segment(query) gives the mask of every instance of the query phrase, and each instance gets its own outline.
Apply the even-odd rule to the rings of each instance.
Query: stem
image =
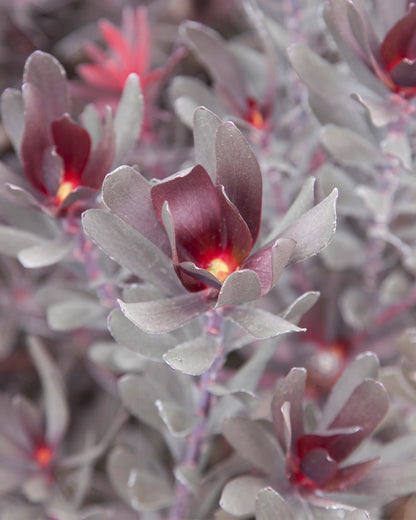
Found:
[[[210,411],[213,401],[213,396],[208,389],[217,379],[224,363],[224,347],[220,340],[215,360],[211,366],[201,377],[199,383],[200,394],[197,409],[197,413],[201,418],[201,420],[190,434],[188,438],[188,443],[184,458],[180,465],[185,467],[192,468],[198,467],[200,462],[202,447],[207,438],[207,433],[206,429]],[[176,503],[172,506],[168,520],[184,520],[190,497],[190,489],[177,479],[175,490]],[[221,339],[222,333],[222,317],[215,309],[205,315],[204,332],[209,336]]]

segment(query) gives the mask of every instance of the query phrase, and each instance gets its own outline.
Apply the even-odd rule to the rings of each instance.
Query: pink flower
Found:
[[[106,104],[114,108],[118,102],[129,74],[135,73],[139,76],[142,90],[145,97],[149,95],[150,89],[155,86],[164,74],[164,70],[160,68],[150,72],[151,62],[151,33],[148,21],[146,8],[142,6],[134,10],[128,7],[124,9],[121,30],[105,19],[99,22],[100,31],[107,47],[106,51],[90,41],[84,49],[92,62],[79,65],[76,69],[83,80],[94,89],[95,99],[99,89],[99,99],[94,103],[103,109]]]
[[[368,74],[367,70],[377,77],[389,90],[402,96],[408,98],[416,95],[416,4],[411,2],[407,11],[403,12],[404,2],[392,2],[393,8],[389,10],[389,17],[384,22],[388,30],[381,42],[373,27],[371,19],[361,3],[353,0],[330,0],[326,15],[329,27],[341,50],[353,68],[364,82],[370,85],[372,81]]]

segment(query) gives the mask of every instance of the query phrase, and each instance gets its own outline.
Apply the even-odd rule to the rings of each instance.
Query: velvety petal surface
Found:
[[[252,255],[244,262],[243,266],[245,269],[249,269],[255,272],[260,280],[261,290],[261,295],[267,294],[275,284],[282,273],[284,268],[289,261],[296,244],[292,239],[278,239],[275,244],[271,247],[263,249]]]
[[[380,382],[370,380],[364,380],[354,391],[351,395],[348,401],[329,427],[332,428],[341,428],[358,426],[360,429],[357,433],[350,436],[339,445],[334,456],[339,460],[345,459],[351,452],[355,450],[362,441],[372,433],[387,413],[389,406],[389,399],[386,391]]]
[[[115,137],[113,120],[110,112],[107,112],[105,121],[99,142],[92,151],[87,164],[82,175],[82,185],[97,189],[101,188],[103,180],[106,174],[110,172],[115,152]]]
[[[199,264],[204,263],[210,254],[214,254],[221,249],[222,241],[222,218],[220,202],[215,188],[208,174],[202,166],[197,165],[188,173],[183,176],[178,176],[170,180],[157,184],[151,188],[151,198],[157,215],[161,219],[163,203],[167,200],[174,225],[176,240],[179,249],[179,259],[195,260]],[[187,259],[184,252],[192,257]]]
[[[82,173],[88,160],[91,148],[91,140],[87,131],[80,125],[74,122],[68,114],[64,114],[60,119],[56,120],[51,123],[51,130],[57,153],[62,157],[64,165],[64,171],[63,180],[73,182],[78,184]]]
[[[400,61],[406,58],[413,61],[416,57],[416,44],[415,40],[416,18],[416,5],[411,3],[405,16],[398,21],[387,33],[380,47],[380,55],[386,67],[391,71],[398,63]]]
[[[258,235],[260,223],[262,204],[262,174],[256,158],[246,140],[234,124],[228,122],[219,125],[216,135],[216,162],[217,166],[216,183],[224,186],[226,195],[237,208],[250,230],[254,244]]]

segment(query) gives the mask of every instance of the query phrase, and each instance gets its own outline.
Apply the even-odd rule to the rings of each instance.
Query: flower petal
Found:
[[[330,425],[330,429],[337,428],[342,428],[358,426],[361,429],[346,439],[339,445],[334,457],[338,460],[342,460],[349,456],[358,446],[363,440],[369,436],[380,423],[385,416],[389,408],[389,399],[386,391],[381,383],[373,380],[365,380],[353,392],[347,402],[338,415]]]
[[[63,160],[64,166],[64,172],[63,181],[67,180],[79,183],[81,175],[88,160],[91,148],[91,140],[88,133],[83,127],[72,120],[68,114],[64,114],[62,117],[56,120],[51,123],[51,129],[56,150]]]
[[[230,253],[233,261],[238,265],[250,254],[253,244],[252,236],[246,223],[243,219],[235,205],[230,201],[222,186],[218,186],[217,190],[220,201],[224,224],[223,236],[225,237],[223,244],[224,250]]]
[[[318,426],[318,431],[323,431],[328,428],[348,400],[354,389],[366,379],[376,379],[378,375],[380,365],[377,356],[371,352],[367,352],[360,355],[350,363],[341,375],[333,387],[323,410],[322,416]]]
[[[228,122],[220,125],[216,135],[216,148],[217,170],[216,183],[224,186],[226,195],[237,208],[250,230],[254,244],[258,235],[260,224],[262,201],[262,176],[258,162],[249,145],[241,133],[233,123]]]
[[[374,468],[378,464],[380,459],[376,458],[371,460],[359,463],[339,469],[336,475],[327,483],[321,489],[330,493],[344,491],[354,486],[363,480]]]
[[[90,154],[89,159],[82,175],[82,185],[97,189],[101,188],[102,183],[105,176],[110,171],[114,156],[115,150],[115,138],[113,121],[110,111],[108,111],[100,139],[97,145]]]
[[[183,176],[179,175],[169,180],[160,182],[151,188],[151,197],[157,216],[161,219],[163,203],[167,200],[173,221],[177,245],[185,250],[179,250],[179,260],[195,260],[197,264],[203,264],[208,254],[215,253],[222,249],[222,216],[220,202],[215,188],[208,174],[202,166],[197,165],[188,173]]]
[[[411,3],[407,12],[387,33],[380,47],[380,56],[388,70],[390,71],[401,61],[405,58],[412,60],[416,58],[416,55],[413,42],[416,24],[416,5]]]
[[[288,263],[296,244],[294,240],[282,238],[277,240],[273,246],[259,251],[253,255],[250,256],[243,264],[244,269],[250,269],[256,273],[260,281],[262,296],[268,293],[282,274],[284,268]]]

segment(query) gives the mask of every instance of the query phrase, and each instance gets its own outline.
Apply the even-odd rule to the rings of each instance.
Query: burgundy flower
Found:
[[[231,273],[252,268],[260,276],[271,274],[260,271],[261,254],[257,255],[257,262],[247,260],[258,234],[261,214],[261,200],[262,184],[261,173],[256,163],[252,161],[253,168],[247,170],[245,192],[243,180],[238,187],[227,178],[218,173],[215,186],[204,167],[197,165],[189,173],[157,184],[151,188],[151,198],[156,214],[167,230],[167,218],[171,219],[172,229],[169,233],[172,249],[172,258],[175,269],[182,283],[187,290],[193,292],[212,287],[218,290]]]
[[[142,279],[156,286],[166,297],[155,301],[121,302],[122,310],[130,320],[147,332],[164,332],[180,326],[214,307],[230,307],[256,300],[268,293],[277,281],[288,262],[303,259],[325,248],[335,229],[334,201],[337,195],[336,190],[315,207],[303,206],[303,200],[313,201],[313,193],[299,199],[300,206],[292,214],[301,217],[288,219],[280,232],[273,233],[262,248],[253,250],[259,231],[262,201],[262,177],[258,163],[246,140],[231,122],[220,123],[212,113],[202,108],[196,111],[195,140],[198,144],[197,155],[203,163],[152,185],[132,168],[122,167],[107,176],[103,185],[103,200],[110,212],[99,210],[88,210],[83,217],[84,230],[110,256]],[[239,309],[229,316],[252,333],[264,337],[299,329],[285,320],[267,313]],[[204,133],[210,125],[214,125],[211,143]],[[307,190],[313,190],[313,183],[308,183]],[[203,142],[205,149],[198,149]],[[165,317],[160,321],[160,312]],[[184,287],[189,294],[183,294]]]
[[[300,405],[305,389],[306,371],[302,369],[293,369],[287,377],[277,385],[272,404],[273,421],[280,445],[286,452],[286,470],[288,479],[292,486],[299,488],[301,492],[309,493],[318,490],[329,492],[338,492],[352,487],[365,478],[378,462],[380,458],[372,458],[353,464],[347,465],[343,462],[351,455],[366,438],[370,436],[386,414],[389,406],[387,394],[381,384],[371,379],[365,379],[348,394],[342,394],[343,404],[336,410],[326,411],[316,432],[312,433],[305,432],[303,421],[303,412]],[[284,431],[289,421],[291,429],[290,443],[286,440]],[[341,384],[347,385],[344,379]]]
[[[80,199],[89,196],[101,187],[102,181],[112,164],[115,151],[115,139],[111,117],[107,118],[96,146],[92,148],[92,140],[87,130],[72,119],[69,113],[69,105],[68,90],[65,72],[59,62],[52,56],[37,50],[27,60],[24,72],[22,93],[10,89],[3,94],[2,104],[5,126],[20,156],[29,189],[40,204],[53,214],[58,214]]]
[[[361,3],[353,0],[330,0],[327,12],[327,21],[330,28],[341,49],[345,51],[346,58],[364,81],[371,84],[371,80],[365,69],[370,71],[391,91],[399,94],[404,97],[413,97],[416,93],[416,4],[412,2],[409,6],[407,12],[403,12],[404,2],[397,2],[393,9],[383,11],[390,14],[384,22],[388,30],[381,42],[373,29],[371,19]]]
[[[277,383],[273,396],[271,408],[274,431],[263,421],[252,421],[240,417],[227,420],[224,425],[224,433],[227,439],[239,453],[267,476],[255,475],[237,477],[225,487],[221,501],[222,507],[229,513],[243,515],[252,512],[241,507],[235,499],[244,487],[247,491],[250,482],[250,492],[254,494],[252,501],[254,507],[256,492],[270,485],[287,500],[296,510],[303,511],[306,505],[300,506],[299,501],[330,510],[343,507],[328,494],[342,492],[361,493],[361,483],[365,482],[362,493],[377,494],[377,487],[391,468],[385,466],[378,476],[370,482],[369,475],[379,463],[382,457],[374,456],[374,451],[370,451],[367,457],[364,452],[349,462],[350,457],[377,428],[389,409],[388,395],[382,384],[375,380],[379,366],[376,356],[369,352],[355,359],[345,370],[333,388],[322,411],[311,421],[311,410],[306,415],[303,402],[307,375],[305,369],[295,368],[284,378]],[[251,500],[244,500],[246,508]],[[316,423],[312,429],[310,423]]]

